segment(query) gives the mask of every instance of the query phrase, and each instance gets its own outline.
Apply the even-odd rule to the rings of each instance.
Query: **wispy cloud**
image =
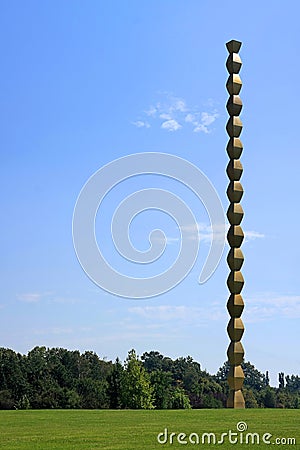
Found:
[[[281,295],[274,293],[262,293],[254,296],[250,296],[245,299],[246,306],[245,311],[245,318],[248,323],[253,322],[257,322],[275,319],[279,319],[287,318],[285,319],[300,318],[300,295]]]
[[[209,224],[199,222],[195,224],[186,225],[180,229],[184,231],[187,235],[190,234],[189,239],[199,240],[200,242],[205,243],[211,243],[213,237],[215,240],[222,241],[226,240],[226,236],[229,228],[229,224],[225,224],[225,230],[223,224],[215,224],[212,226]],[[266,237],[265,234],[259,232],[246,230],[244,233],[245,237],[244,244],[250,241],[253,241],[257,239],[261,239]],[[180,241],[180,237],[167,236],[167,244],[172,244]]]
[[[139,306],[128,308],[130,313],[145,319],[164,322],[178,320],[185,322],[197,321],[201,320],[205,321],[210,320],[218,320],[226,318],[226,312],[223,305],[214,303],[211,308],[203,307],[195,307],[183,305],[168,305],[146,306]]]
[[[162,123],[161,126],[162,129],[165,129],[169,131],[176,131],[181,128],[182,128],[182,124],[181,126],[175,119],[171,119]]]
[[[228,229],[226,226],[224,230],[224,224],[214,224],[213,227],[210,225],[203,223],[197,223],[197,226],[200,242],[210,243],[214,237],[214,239],[220,241],[224,241],[225,238],[226,240],[226,233]],[[189,232],[190,230],[191,236],[192,239],[194,235],[194,225],[191,225],[189,229],[189,226],[185,227],[185,231]]]
[[[207,112],[203,112],[188,113],[185,117],[185,122],[189,123],[193,125],[193,131],[197,133],[200,132],[209,133],[210,131],[208,127],[218,118],[219,114],[215,111],[211,113]]]
[[[80,299],[75,297],[61,296],[57,296],[53,297],[53,303],[68,304],[75,304],[80,303],[83,301]]]
[[[225,229],[224,229],[223,225],[219,225],[217,224],[213,225],[213,230],[211,226],[204,223],[197,223],[198,227],[200,238],[203,242],[209,242],[213,239],[223,240],[226,236],[229,228],[229,224],[226,224]],[[265,238],[264,234],[259,232],[253,231],[244,230],[244,244],[250,241],[255,241],[253,240]],[[225,231],[225,236],[224,234]]]
[[[76,328],[65,326],[54,326],[52,327],[41,329],[36,329],[32,330],[32,334],[34,335],[41,336],[53,335],[57,336],[70,335],[82,333],[90,333],[93,329],[89,327],[76,327]]]
[[[252,240],[265,238],[265,235],[262,233],[261,233],[254,231],[246,231],[244,232],[245,238],[245,242],[252,241]]]
[[[143,112],[140,118],[132,123],[134,125],[139,128],[146,127],[147,128],[158,123],[161,129],[171,132],[175,132],[185,127],[192,127],[193,132],[197,133],[202,132],[207,134],[212,130],[208,129],[219,116],[218,111],[213,106],[213,101],[208,102],[206,106],[211,111],[201,111],[197,106],[189,107],[184,99],[175,96],[169,93],[163,93],[161,100],[156,102]]]
[[[18,300],[25,303],[36,303],[44,301],[50,301],[53,303],[70,304],[79,303],[81,300],[78,298],[66,296],[62,296],[58,295],[54,292],[50,291],[45,291],[47,292],[33,292],[17,294],[17,300]]]
[[[180,238],[178,237],[167,237],[166,240],[167,244],[170,244],[171,245],[180,241]]]
[[[49,330],[51,334],[58,335],[70,334],[74,333],[74,330],[70,327],[53,327],[53,328]]]
[[[149,109],[144,111],[145,114],[149,117],[156,117],[156,115],[158,111],[157,107],[151,106]]]
[[[179,319],[183,319],[186,315],[187,307],[183,306],[159,305],[160,306],[138,306],[129,308],[129,312],[133,313],[141,317],[149,319],[168,320]]]
[[[45,298],[52,294],[52,292],[41,292],[43,293],[35,292],[31,292],[29,293],[25,293],[17,294],[17,299],[20,301],[27,303],[35,303],[39,302]]]
[[[225,304],[225,299],[224,302],[211,302],[210,306],[206,306],[170,305],[139,306],[129,307],[128,312],[132,315],[144,319],[153,325],[154,324],[165,323],[175,321],[179,321],[183,324],[206,323],[209,321],[225,321],[230,319]],[[252,323],[279,319],[283,320],[285,319],[300,318],[300,295],[283,295],[268,293],[262,293],[257,295],[248,297],[244,296],[245,306],[242,318],[245,323]],[[148,324],[143,322],[145,326]]]
[[[133,122],[132,123],[132,124],[139,128],[150,128],[150,124],[146,121],[138,120]]]

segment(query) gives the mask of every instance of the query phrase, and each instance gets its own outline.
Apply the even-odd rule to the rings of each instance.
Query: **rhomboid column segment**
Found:
[[[229,98],[226,106],[230,117],[227,123],[226,128],[229,138],[227,149],[229,160],[227,168],[227,174],[229,178],[229,183],[227,191],[227,195],[230,203],[227,212],[227,216],[230,226],[227,237],[230,248],[227,259],[230,270],[227,282],[230,293],[227,308],[230,315],[230,320],[227,329],[230,340],[231,341],[227,352],[230,367],[228,376],[229,394],[227,401],[227,408],[245,408],[245,401],[241,390],[244,382],[244,374],[241,366],[244,356],[244,351],[241,341],[244,331],[244,326],[241,317],[244,307],[244,303],[241,294],[244,282],[241,270],[244,261],[244,257],[241,248],[244,236],[241,225],[244,213],[240,202],[243,195],[243,188],[240,182],[243,170],[240,158],[243,150],[243,146],[240,137],[243,125],[239,117],[242,109],[242,102],[239,94],[242,86],[242,82],[239,74],[242,64],[240,57],[238,53],[241,46],[241,42],[234,40],[230,40],[226,45],[229,54],[226,64],[229,75],[226,85],[227,90],[229,94]]]

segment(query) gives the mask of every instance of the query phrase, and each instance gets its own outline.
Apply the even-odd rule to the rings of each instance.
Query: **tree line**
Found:
[[[77,408],[92,409],[102,409],[106,408],[117,409],[125,408],[136,409],[177,409],[200,408],[225,408],[228,391],[227,378],[229,365],[226,361],[215,375],[211,375],[189,356],[172,359],[163,355],[156,351],[145,352],[140,358],[133,349],[129,353],[123,365],[117,357],[115,362],[100,359],[96,353],[89,351],[82,353],[61,348],[47,348],[43,346],[37,346],[24,355],[5,348],[0,348],[0,409],[47,409],[52,408],[73,409]],[[282,371],[279,375],[279,388],[270,387],[268,372],[264,374],[260,372],[248,361],[242,364],[245,375],[243,391],[247,408],[300,408],[300,377],[296,375],[286,376]]]

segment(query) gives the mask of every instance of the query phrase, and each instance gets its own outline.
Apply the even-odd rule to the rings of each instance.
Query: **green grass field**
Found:
[[[17,449],[39,450],[56,449],[66,450],[107,449],[141,450],[145,449],[174,448],[212,448],[220,445],[222,449],[245,448],[295,448],[300,449],[300,410],[288,410],[270,409],[228,410],[201,410],[137,411],[127,410],[123,411],[101,410],[54,410],[0,411],[0,448],[12,450]],[[239,439],[239,443],[230,443],[228,435],[223,437],[224,443],[219,443],[222,433],[237,432],[237,423],[242,421],[247,424],[248,430],[231,436],[231,440]],[[250,443],[245,442],[247,433],[259,433],[260,444],[251,444],[252,439],[249,434],[248,438]],[[213,444],[213,436],[210,437],[212,443],[208,445],[208,436],[205,437],[205,445],[201,442],[203,433],[215,433],[217,444]],[[164,441],[166,427],[168,431],[168,442],[164,444],[159,444],[157,439],[158,433],[163,433],[160,438]],[[179,439],[188,443],[180,444],[177,439],[179,433],[185,433],[186,437],[180,435]],[[296,444],[288,444],[288,438],[296,438]],[[270,444],[261,442],[266,433],[273,435],[264,437]],[[279,445],[275,442],[277,438],[284,438]],[[196,433],[200,437],[198,446]],[[169,437],[173,431],[177,435]]]

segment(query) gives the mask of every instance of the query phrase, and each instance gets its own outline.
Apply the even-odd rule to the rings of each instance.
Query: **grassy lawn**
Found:
[[[242,410],[235,410],[136,411],[86,410],[52,410],[0,411],[0,448],[12,450],[17,449],[43,450],[52,449],[70,450],[101,449],[115,449],[134,450],[169,448],[210,448],[220,445],[222,449],[243,448],[295,448],[300,449],[300,410],[258,409]],[[242,421],[247,424],[247,431],[238,432],[238,439],[243,441],[236,444],[228,442],[229,436],[224,436],[224,444],[217,443],[221,438],[222,433],[237,432],[237,423]],[[204,432],[216,434],[216,445],[201,442],[202,436]],[[258,433],[260,438],[260,444],[245,443],[246,433]],[[296,438],[296,445],[288,445],[287,440],[276,446],[275,438]],[[164,442],[164,431],[167,427],[168,433],[168,444],[158,444],[157,435],[162,432],[161,441]],[[187,444],[178,444],[177,437],[179,433],[185,433],[187,437],[181,436],[181,440],[186,440]],[[262,442],[263,435],[267,433],[273,435],[265,437],[273,446]],[[196,433],[199,437],[200,441],[199,445],[193,445],[189,439],[196,443]],[[170,441],[170,436],[172,432],[177,434]],[[231,435],[232,442],[236,439],[236,435]]]

